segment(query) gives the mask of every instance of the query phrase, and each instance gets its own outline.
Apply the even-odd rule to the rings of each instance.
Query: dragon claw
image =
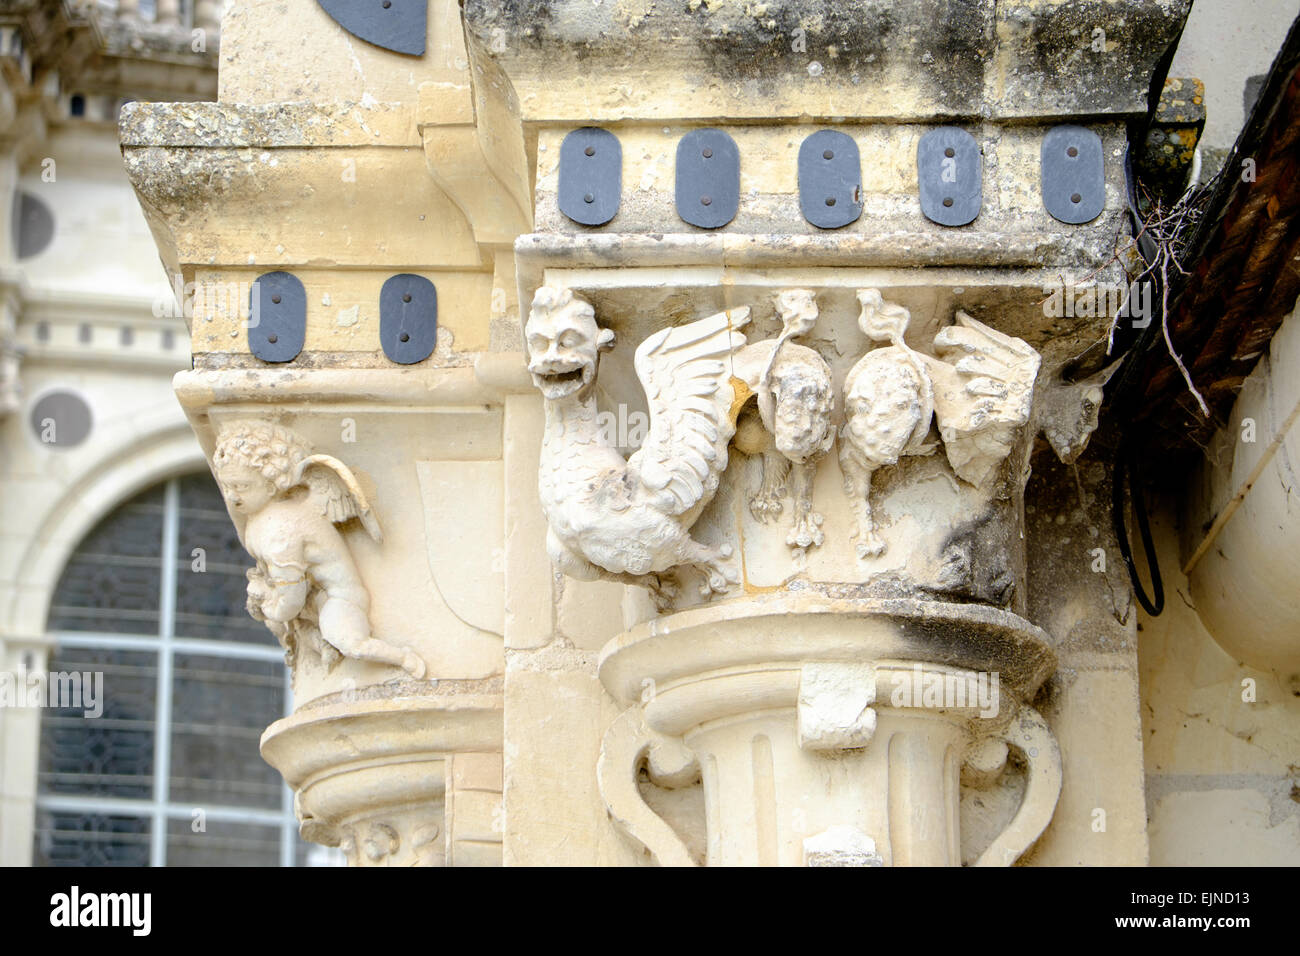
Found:
[[[780,495],[772,493],[759,493],[751,498],[749,504],[751,513],[756,520],[762,523],[766,523],[779,517],[783,510],[783,504]]]
[[[787,545],[802,550],[811,547],[821,546],[824,542],[824,534],[821,529],[823,518],[819,513],[810,511],[796,518],[793,526],[786,539]]]
[[[873,533],[866,536],[865,539],[857,544],[856,549],[857,555],[859,559],[878,556],[885,551],[885,542]]]

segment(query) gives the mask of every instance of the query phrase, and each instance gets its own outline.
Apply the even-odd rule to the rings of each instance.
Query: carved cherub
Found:
[[[734,429],[735,394],[731,380],[731,356],[746,340],[736,329],[748,322],[749,309],[738,309],[650,335],[635,351],[635,367],[650,404],[650,427],[642,447],[626,461],[599,428],[593,391],[600,352],[614,347],[614,332],[598,328],[592,306],[569,290],[542,286],[535,295],[525,328],[530,374],[544,398],[546,420],[539,474],[540,501],[548,521],[548,554],[565,574],[584,580],[603,578],[650,588],[661,608],[671,599],[675,586],[669,573],[680,566],[693,566],[704,574],[701,591],[706,597],[725,591],[738,577],[728,563],[730,547],[712,548],[693,539],[688,531],[716,491]]]
[[[794,521],[786,542],[798,554],[823,543],[822,516],[812,509],[812,486],[818,463],[834,443],[835,431],[830,419],[835,399],[830,367],[813,349],[787,341],[812,330],[819,314],[812,291],[793,288],[777,295],[777,305],[784,327],[777,339],[747,345],[736,357],[736,373],[756,395],[756,411],[746,410],[737,425],[736,447],[745,454],[761,456],[762,477],[759,490],[749,501],[750,512],[762,523],[777,518],[782,513],[788,478],[794,505]]]
[[[902,340],[910,315],[902,306],[884,302],[877,289],[859,290],[860,328],[873,342],[888,342],[888,346],[871,350],[851,368],[845,383],[845,420],[839,448],[841,468],[856,520],[857,553],[860,558],[881,554],[886,546],[875,530],[870,500],[872,475],[879,468],[896,464],[902,456],[932,454],[938,444],[927,440],[932,417],[936,421],[948,460],[957,477],[978,488],[987,488],[998,467],[1013,448],[1019,431],[1028,421],[1040,358],[1026,342],[997,332],[958,310],[954,324],[939,331],[934,340],[937,358],[914,351]]]
[[[376,542],[383,540],[378,523],[354,475],[341,461],[328,455],[314,454],[300,437],[285,428],[262,422],[237,422],[222,427],[213,456],[214,473],[237,522],[242,518],[241,540],[257,564],[248,573],[248,609],[253,618],[264,621],[285,647],[291,666],[305,637],[331,664],[341,656],[399,666],[419,679],[425,675],[425,663],[417,654],[372,637],[368,614],[369,597],[347,543],[336,526],[356,517]]]

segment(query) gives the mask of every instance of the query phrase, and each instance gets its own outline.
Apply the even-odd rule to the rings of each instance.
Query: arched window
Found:
[[[55,643],[48,669],[51,675],[80,673],[88,689],[102,676],[102,713],[96,717],[86,706],[45,709],[41,728],[34,858],[36,865],[292,865],[304,862],[308,846],[298,839],[290,791],[258,752],[261,731],[291,709],[282,651],[271,634],[245,614],[245,569],[251,562],[240,545],[215,482],[207,473],[172,479],[135,497],[102,520],[80,544],[66,566],[53,599],[48,626]]]

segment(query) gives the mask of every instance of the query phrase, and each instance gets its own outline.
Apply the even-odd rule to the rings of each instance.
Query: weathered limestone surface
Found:
[[[122,116],[123,155],[168,270],[209,290],[193,319],[194,368],[175,380],[184,408],[209,457],[223,434],[252,423],[291,430],[317,458],[259,508],[301,509],[332,543],[294,578],[244,529],[262,578],[323,595],[315,622],[257,582],[256,606],[340,652],[294,663],[297,712],[267,730],[262,751],[296,789],[304,834],[345,848],[354,863],[922,865],[1145,862],[1147,854],[1132,599],[1101,515],[1106,469],[1082,458],[1080,482],[1051,455],[1079,458],[1097,422],[1095,386],[1062,382],[1063,367],[1101,374],[1110,310],[1045,307],[1056,284],[1116,282],[1115,238],[1124,209],[1124,121],[1143,111],[1151,71],[1185,14],[1185,2],[639,5],[434,0],[423,59],[390,54],[348,35],[311,0],[229,4],[218,104],[130,106]],[[716,232],[688,226],[674,211],[675,154],[682,134],[703,124],[727,130],[741,151],[740,213]],[[951,122],[980,143],[984,205],[972,225],[949,230],[921,216],[915,167],[919,137]],[[1069,227],[1047,215],[1039,190],[1041,138],[1064,118],[1101,139],[1106,195],[1097,219]],[[623,147],[621,209],[606,227],[581,227],[558,211],[559,153],[570,130],[609,125]],[[798,145],[823,124],[851,136],[861,154],[861,218],[839,230],[818,230],[799,212]],[[292,362],[273,367],[249,352],[247,286],[274,270],[290,271],[306,288],[305,348]],[[438,288],[438,347],[416,366],[396,366],[380,348],[379,288],[396,273],[420,274]],[[1113,555],[1110,575],[1090,575],[1095,546]]]

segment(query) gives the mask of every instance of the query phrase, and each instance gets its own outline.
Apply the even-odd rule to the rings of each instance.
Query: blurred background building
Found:
[[[282,652],[271,635],[244,611],[245,558],[198,445],[172,393],[171,376],[190,363],[183,291],[169,281],[122,167],[117,130],[118,112],[129,100],[211,100],[216,94],[220,3],[207,0],[71,3],[30,1],[0,3],[0,326],[0,672],[99,671],[113,688],[100,719],[85,720],[80,710],[0,708],[0,863],[45,865],[291,865],[304,862],[309,845],[298,840],[289,791],[257,752],[260,731],[290,709]]]

